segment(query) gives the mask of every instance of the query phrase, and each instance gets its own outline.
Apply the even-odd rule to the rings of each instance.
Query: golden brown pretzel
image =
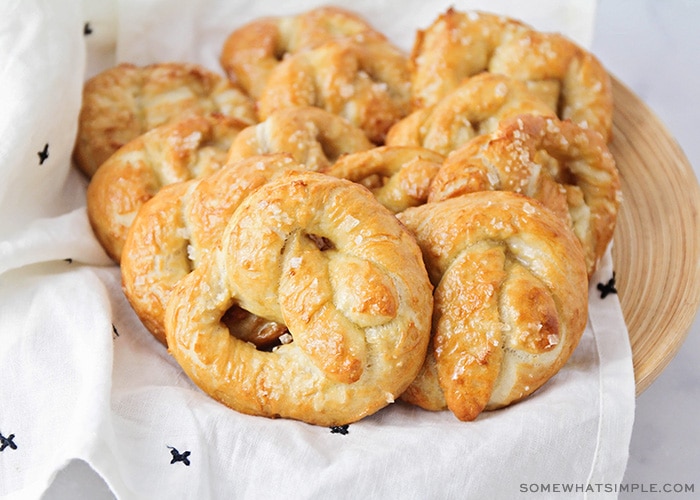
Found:
[[[444,161],[444,156],[425,148],[405,146],[383,146],[343,156],[331,166],[324,173],[359,183],[370,189],[379,202],[394,213],[402,211],[409,207],[422,204],[427,201],[430,184]]]
[[[449,409],[461,420],[473,420],[485,409],[500,408],[526,397],[552,377],[566,362],[578,343],[586,324],[588,282],[581,247],[571,230],[559,217],[536,201],[516,192],[479,192],[406,210],[397,216],[417,237],[432,282],[435,286],[434,298],[433,335],[426,361],[420,374],[401,398],[431,411]]]
[[[256,190],[237,208],[224,233],[219,255],[184,278],[172,293],[166,313],[166,333],[170,352],[196,384],[213,397],[239,412],[270,417],[286,417],[320,425],[344,425],[376,412],[397,398],[414,378],[426,355],[432,307],[431,287],[416,242],[392,214],[374,199],[369,191],[355,183],[314,172],[288,173]],[[287,324],[291,341],[270,352],[257,351],[252,345],[231,336],[219,319],[234,304],[260,317]]]
[[[493,134],[477,137],[450,155],[434,178],[430,188],[429,201],[437,201],[475,191],[488,190],[505,190],[519,192],[537,199],[569,223],[583,246],[589,276],[593,273],[612,239],[621,197],[619,176],[614,159],[605,142],[599,134],[569,121],[561,121],[554,117],[522,115],[505,120]]]
[[[352,35],[367,31],[375,32],[368,22],[355,13],[336,7],[324,6],[294,15],[286,16],[274,16],[256,19],[233,31],[225,41],[220,58],[221,64],[231,81],[238,84],[253,98],[259,98],[271,72],[286,56],[314,46],[333,38]]]
[[[235,161],[252,156],[283,152],[291,154],[297,161],[305,165],[307,169],[317,171],[327,168],[343,155],[372,148],[372,144],[360,129],[352,125],[342,118],[322,109],[314,107],[294,107],[279,110],[267,117],[264,121],[241,132],[234,141],[229,152],[229,161]]]
[[[79,118],[79,128],[74,153],[74,159],[78,167],[89,177],[119,148],[145,132],[179,117],[184,113],[207,114],[216,112],[249,124],[257,123],[254,104],[245,94],[226,79],[198,65],[186,63],[161,63],[144,66],[122,63],[95,76],[86,82],[83,92],[83,101]]]
[[[459,85],[463,78],[485,71],[502,74],[524,81],[557,111],[559,117],[577,122],[601,133],[606,141],[610,139],[612,124],[612,98],[610,78],[602,65],[592,54],[559,34],[539,32],[516,20],[482,12],[459,12],[451,8],[436,19],[429,27],[417,34],[411,56],[413,107],[420,107],[434,104]]]
[[[445,155],[456,149],[475,136],[491,132],[496,129],[500,121],[510,116],[526,113],[554,115],[556,111],[528,89],[524,83],[506,76],[489,73],[482,73],[465,80],[436,104],[418,109],[392,126],[387,136],[386,145],[393,145],[419,146],[431,149]]]
[[[141,206],[164,186],[173,183],[206,176],[218,170],[226,161],[228,150],[237,134],[248,126],[247,124],[218,114],[203,116],[189,116],[155,128],[129,142],[106,160],[92,178],[87,189],[87,211],[94,233],[110,257],[118,264],[127,233],[133,219]]]
[[[162,343],[166,343],[164,323],[165,310],[171,291],[180,280],[209,258],[216,249],[228,220],[244,198],[284,170],[304,168],[284,153],[246,159],[236,163],[226,165],[208,177],[169,185],[144,204],[133,221],[124,244],[121,262],[122,285],[126,297],[139,318],[150,332]],[[269,344],[283,333],[282,329],[268,322],[234,310],[228,315],[237,315],[237,323],[247,322],[244,328],[236,328],[235,335],[257,344]]]
[[[317,106],[342,117],[363,130],[369,139],[376,144],[382,144],[390,126],[409,113],[410,88],[407,57],[383,37],[370,33],[363,33],[354,36],[335,39],[288,57],[273,70],[258,101],[259,116],[264,119],[276,110],[293,106]]]

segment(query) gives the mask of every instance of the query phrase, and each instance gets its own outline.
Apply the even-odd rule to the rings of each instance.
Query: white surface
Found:
[[[600,0],[598,12],[598,21],[593,50],[610,70],[634,90],[657,114],[679,141],[695,169],[696,173],[700,172],[697,117],[700,112],[696,88],[700,79],[696,49],[700,44],[700,3],[692,0],[673,0],[662,2],[656,0],[632,1]],[[629,483],[695,483],[696,493],[700,488],[700,439],[695,421],[700,404],[700,322],[696,319],[682,349],[666,370],[648,390],[638,398],[635,425],[625,481]],[[58,476],[46,499],[75,498],[79,492],[89,498],[110,498],[104,486],[87,467],[74,463]],[[639,494],[622,494],[620,498],[636,498]],[[644,498],[664,497],[646,494]]]

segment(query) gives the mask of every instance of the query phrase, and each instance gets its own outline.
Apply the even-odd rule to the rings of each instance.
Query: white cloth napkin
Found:
[[[118,498],[326,498],[331,491],[336,498],[512,498],[532,496],[533,491],[573,489],[573,494],[557,493],[557,498],[585,496],[621,481],[626,464],[634,410],[634,383],[629,342],[616,294],[602,298],[596,283],[607,283],[613,272],[610,253],[592,281],[589,324],[581,343],[565,368],[531,398],[507,409],[482,414],[476,422],[460,423],[448,412],[432,413],[398,403],[342,430],[317,427],[298,422],[241,415],[218,404],[196,388],[167,353],[141,325],[121,294],[119,269],[109,261],[91,233],[85,210],[85,180],[69,164],[84,79],[120,60],[143,64],[165,60],[196,61],[218,71],[218,50],[226,35],[239,24],[261,15],[290,13],[315,6],[318,2],[138,0],[65,1],[11,0],[0,3],[0,215],[0,497],[39,498],[60,469],[73,459],[83,459],[102,477]],[[564,32],[585,46],[590,43],[595,5],[593,0],[482,1],[355,0],[336,2],[364,14],[400,46],[409,49],[416,29],[425,27],[451,4],[461,10],[476,8],[513,15],[543,30]]]

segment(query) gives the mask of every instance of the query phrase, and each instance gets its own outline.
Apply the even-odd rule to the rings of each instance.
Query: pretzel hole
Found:
[[[310,239],[317,247],[321,251],[323,251],[335,249],[335,246],[331,240],[323,236],[312,234],[306,234],[306,237]]]
[[[252,344],[260,351],[271,351],[276,347],[283,344],[291,343],[293,340],[291,334],[285,325],[257,316],[236,305],[234,305],[226,311],[221,320],[228,329],[231,335],[239,339]]]

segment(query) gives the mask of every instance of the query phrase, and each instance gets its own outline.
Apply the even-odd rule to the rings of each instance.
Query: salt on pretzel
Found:
[[[381,146],[365,151],[345,155],[323,172],[326,174],[360,183],[369,189],[381,204],[394,213],[400,212],[411,206],[416,206],[427,202],[430,184],[442,165],[445,157],[434,151],[420,147],[402,146]]]
[[[410,102],[410,87],[407,56],[383,37],[370,33],[362,33],[354,36],[335,39],[287,57],[270,74],[265,87],[258,101],[258,112],[262,120],[278,109],[294,106],[317,106],[342,117],[363,130],[369,139],[376,144],[382,144],[391,125],[408,114]]]
[[[258,122],[253,101],[225,78],[198,65],[172,62],[140,66],[124,63],[103,71],[86,82],[83,92],[83,100],[79,117],[78,133],[73,155],[76,165],[89,177],[119,148],[147,131],[176,119],[185,113],[202,115],[216,112],[249,124]]]
[[[165,315],[168,348],[188,376],[208,394],[237,411],[255,415],[292,418],[319,425],[340,425],[350,423],[378,411],[397,398],[415,377],[426,355],[432,307],[431,287],[416,241],[389,211],[376,201],[368,190],[355,183],[316,172],[289,173],[255,190],[237,209],[224,232],[221,250],[211,264],[198,267],[178,284],[172,295]],[[290,341],[266,353],[230,335],[219,319],[234,304],[260,317],[286,324]]]
[[[521,115],[505,120],[493,134],[477,137],[450,155],[434,178],[428,197],[428,201],[437,201],[462,195],[470,192],[488,190],[505,190],[519,192],[536,199],[555,212],[570,225],[583,246],[589,277],[595,271],[613,236],[621,197],[619,176],[614,159],[605,142],[599,134],[567,120],[561,121],[554,117]]]
[[[281,152],[288,153],[310,170],[319,171],[331,165],[343,155],[372,148],[373,144],[368,140],[363,131],[342,118],[320,108],[304,106],[281,109],[273,113],[263,121],[244,130],[236,137],[229,151],[229,161],[236,161],[248,157]]]
[[[249,124],[218,114],[202,116],[188,116],[157,127],[132,140],[108,158],[95,173],[88,185],[87,192],[87,211],[94,233],[110,257],[116,262],[120,261],[122,248],[129,228],[140,207],[163,187],[173,183],[206,176],[218,170],[226,161],[229,149],[234,139]]]
[[[304,168],[284,153],[246,159],[225,166],[208,177],[176,183],[165,187],[143,205],[134,219],[124,244],[121,261],[122,288],[132,308],[147,329],[162,343],[166,343],[164,322],[165,310],[170,293],[177,283],[205,261],[209,259],[219,245],[221,235],[230,217],[246,196],[284,171]],[[271,344],[287,330],[281,325],[264,320],[234,308],[225,315],[225,321],[237,337],[261,346]]]
[[[551,107],[527,88],[523,82],[501,75],[489,73],[482,73],[466,79],[436,104],[418,109],[392,126],[387,136],[386,145],[418,146],[431,149],[445,155],[458,148],[475,136],[491,132],[497,128],[499,122],[510,116],[525,113],[552,115],[556,114],[556,108]]]
[[[411,54],[412,104],[415,108],[435,104],[460,84],[463,79],[484,71],[502,74],[524,81],[557,111],[557,117],[568,119],[597,131],[608,141],[611,137],[613,104],[610,78],[605,69],[595,56],[563,36],[555,33],[542,33],[516,20],[482,12],[460,12],[450,8],[436,19],[427,29],[418,31]]]
[[[459,420],[474,420],[482,411],[504,407],[530,395],[560,370],[576,347],[586,326],[588,283],[582,250],[571,229],[555,214],[535,200],[519,194],[505,191],[493,192],[482,191],[406,210],[397,216],[417,238],[432,282],[435,286],[432,340],[422,371],[401,398],[426,409],[436,411],[450,409]]]
[[[254,99],[259,98],[271,71],[287,56],[337,37],[349,36],[364,32],[373,32],[378,34],[367,21],[355,13],[334,6],[324,6],[289,16],[272,16],[256,19],[231,32],[224,43],[220,57],[220,62],[230,80],[239,85]]]

